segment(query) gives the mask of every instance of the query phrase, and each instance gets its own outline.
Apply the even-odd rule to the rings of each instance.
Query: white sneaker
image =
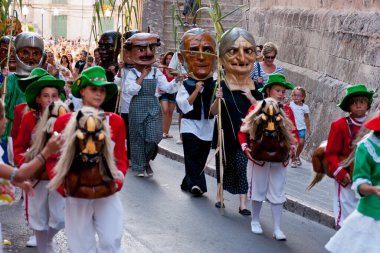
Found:
[[[291,162],[291,168],[297,168],[297,162],[295,160]]]
[[[145,172],[143,171],[138,171],[136,174],[137,177],[145,177]]]
[[[37,244],[36,237],[37,236],[34,235],[30,236],[30,237],[26,244],[27,247],[37,247]]]
[[[263,234],[263,231],[261,226],[259,222],[257,222],[251,221],[251,229],[252,233],[257,234]]]
[[[182,140],[180,139],[176,141],[176,144],[180,145],[183,144]]]
[[[286,241],[286,237],[282,231],[280,230],[278,230],[273,233],[273,238],[278,241]]]

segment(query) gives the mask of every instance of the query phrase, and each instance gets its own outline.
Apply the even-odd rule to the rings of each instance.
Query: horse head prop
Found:
[[[54,169],[56,175],[49,184],[49,188],[56,188],[63,183],[66,195],[76,197],[91,199],[105,197],[115,193],[117,189],[116,180],[123,179],[123,175],[116,167],[113,154],[113,145],[107,118],[103,111],[99,111],[90,107],[84,107],[72,116],[64,131],[64,135],[67,139],[62,150],[62,155]]]
[[[100,117],[96,117],[93,115],[84,115],[82,111],[79,111],[76,118],[79,126],[76,132],[77,141],[79,148],[79,155],[85,167],[91,167],[100,162],[102,149],[105,143],[105,131],[103,128],[103,123],[105,119],[104,113],[97,114]],[[110,175],[105,175],[105,180],[110,180],[106,177]]]
[[[279,135],[281,130],[279,126],[280,126],[281,121],[285,118],[281,115],[280,107],[281,108],[280,104],[279,104],[274,101],[267,99],[269,100],[263,100],[262,104],[261,105],[261,112],[256,119],[257,120],[258,120],[257,124],[259,125],[261,120],[262,125],[261,126],[264,135],[271,136],[275,137]]]
[[[242,126],[241,131],[249,134],[250,138],[250,147],[252,151],[251,154],[254,159],[259,161],[282,162],[286,162],[289,158],[290,149],[291,143],[295,143],[295,140],[292,131],[294,127],[291,121],[286,116],[282,108],[282,105],[272,98],[266,98],[266,99],[258,103],[255,109],[251,112],[249,114],[244,121],[246,123]]]
[[[51,103],[48,107],[43,113],[36,126],[34,129],[36,130],[32,136],[32,140],[33,144],[24,155],[26,160],[29,161],[33,159],[36,155],[40,153],[45,146],[51,136],[53,132],[53,127],[57,117],[66,113],[70,111],[66,104],[59,100]],[[34,174],[34,178],[44,179],[48,179],[46,171],[44,170],[43,174],[39,173],[35,175]]]

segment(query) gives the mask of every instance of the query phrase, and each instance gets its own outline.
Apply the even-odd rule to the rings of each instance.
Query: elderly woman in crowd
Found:
[[[274,61],[277,55],[278,51],[277,47],[274,43],[270,42],[266,42],[268,43],[265,43],[261,52],[261,53],[263,57],[263,62],[257,62],[254,66],[250,74],[252,79],[253,79],[256,84],[257,88],[261,88],[267,83],[269,74],[279,73],[280,74],[284,74],[283,68],[274,64]]]

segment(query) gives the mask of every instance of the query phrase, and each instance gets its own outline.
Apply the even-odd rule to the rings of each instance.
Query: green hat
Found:
[[[28,77],[19,79],[18,82],[18,84],[21,90],[25,93],[25,91],[29,84],[33,83],[35,81],[44,76],[49,75],[49,73],[44,69],[40,68],[36,68],[34,69],[33,69]]]
[[[346,91],[346,95],[343,97],[342,101],[338,105],[342,110],[346,112],[350,112],[349,105],[349,100],[353,98],[353,97],[357,97],[361,96],[366,97],[369,99],[371,105],[373,99],[374,91],[368,91],[365,85],[363,84],[357,84],[347,87]]]
[[[63,101],[65,100],[65,93],[64,88],[65,82],[62,80],[57,79],[50,75],[47,75],[40,78],[32,83],[26,88],[25,93],[26,101],[29,107],[33,109],[38,109],[38,105],[35,100],[36,100],[36,98],[40,93],[43,88],[48,87],[53,87],[57,88]]]
[[[118,90],[117,85],[112,82],[108,82],[106,77],[106,73],[104,69],[103,68],[98,66],[94,66],[87,69],[83,71],[78,79],[73,83],[72,87],[71,92],[74,97],[81,98],[80,91],[83,88],[87,86],[96,86],[103,87],[103,85],[106,89],[106,93],[105,102],[112,98],[113,96],[117,91]]]
[[[260,90],[259,88],[259,92],[264,92],[266,88],[268,88],[274,85],[281,85],[285,87],[287,89],[293,90],[294,89],[294,85],[286,81],[286,79],[284,75],[280,74],[270,74],[267,82]]]

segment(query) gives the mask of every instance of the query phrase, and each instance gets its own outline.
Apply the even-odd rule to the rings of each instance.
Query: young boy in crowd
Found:
[[[94,57],[90,55],[88,57],[87,55],[86,61],[86,65],[85,63],[84,69],[90,68],[90,67],[94,66]]]

